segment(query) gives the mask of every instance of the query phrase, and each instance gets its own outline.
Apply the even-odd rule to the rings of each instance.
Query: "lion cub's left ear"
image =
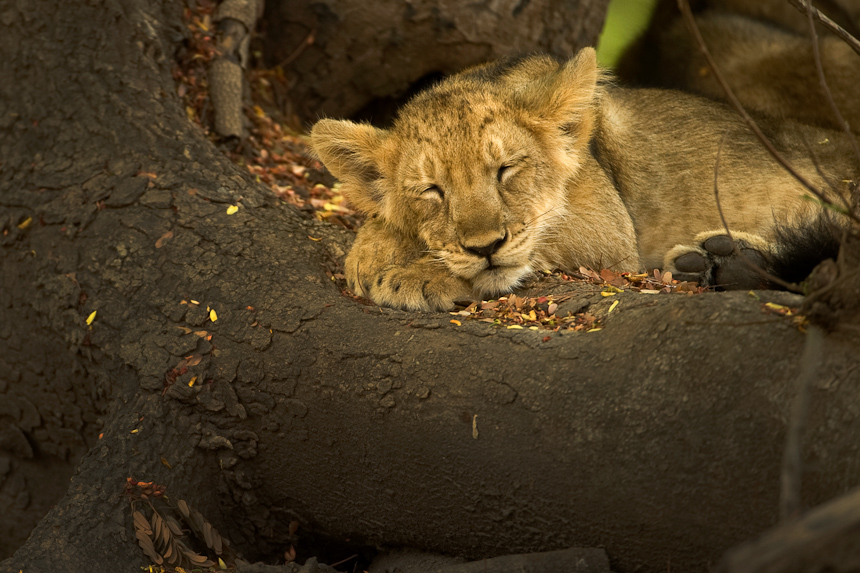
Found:
[[[378,185],[381,175],[382,145],[386,138],[387,132],[367,124],[360,124],[344,120],[322,119],[314,125],[311,132],[311,146],[319,158],[334,176],[342,182],[344,195],[358,210],[370,215],[380,213],[383,199],[383,192]]]
[[[589,139],[594,126],[597,95],[597,84],[600,73],[597,65],[595,49],[589,47],[581,50],[574,58],[550,73],[523,86],[519,96],[527,108],[532,110],[538,125],[553,130],[561,130],[564,134],[573,136],[576,144],[583,143]]]

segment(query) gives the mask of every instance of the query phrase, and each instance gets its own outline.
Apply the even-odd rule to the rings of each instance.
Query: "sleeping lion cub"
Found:
[[[403,108],[390,131],[347,121],[323,119],[312,128],[312,145],[322,161],[342,183],[344,196],[369,216],[345,262],[349,287],[379,304],[413,310],[448,310],[455,300],[506,294],[533,271],[545,269],[611,268],[621,272],[660,268],[701,284],[748,288],[760,285],[760,276],[736,256],[738,251],[768,269],[781,257],[778,231],[818,220],[823,212],[815,202],[804,200],[808,192],[772,159],[732,111],[718,103],[673,91],[624,89],[605,82],[596,64],[594,49],[586,48],[566,64],[547,56],[532,56],[479,66],[450,77],[417,96]],[[832,196],[846,194],[855,171],[846,141],[832,131],[788,122],[762,124],[779,150],[811,181]],[[721,221],[715,196],[715,160],[721,147],[718,177],[719,201],[737,247],[735,251]]]

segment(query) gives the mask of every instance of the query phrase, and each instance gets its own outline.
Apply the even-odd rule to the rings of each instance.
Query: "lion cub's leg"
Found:
[[[444,262],[435,259],[418,240],[406,236],[377,219],[370,219],[359,229],[355,242],[346,259],[345,272],[349,287],[358,295],[367,297],[380,305],[410,310],[430,311],[450,309],[456,300],[468,298],[472,295],[472,286],[466,281],[453,275]]]
[[[769,282],[757,269],[769,272],[774,253],[774,246],[758,235],[740,232],[733,232],[730,238],[723,229],[697,234],[692,244],[675,246],[664,257],[664,269],[672,272],[673,278],[680,280],[693,281],[702,286],[715,286],[727,289],[749,289],[770,288]]]

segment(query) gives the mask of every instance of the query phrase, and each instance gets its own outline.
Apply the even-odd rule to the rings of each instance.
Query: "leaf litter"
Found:
[[[281,67],[248,70],[247,75],[253,104],[243,109],[251,127],[249,136],[237,145],[220,142],[212,129],[214,112],[209,101],[207,71],[210,62],[217,54],[212,16],[216,4],[215,0],[197,0],[196,5],[185,9],[184,17],[190,38],[179,57],[173,73],[179,95],[184,102],[189,119],[198,125],[236,163],[243,166],[261,183],[267,185],[276,196],[297,208],[308,216],[356,231],[364,221],[362,215],[354,210],[340,192],[340,186],[319,161],[310,156],[306,138],[288,126],[289,121],[281,111],[277,94],[288,91],[288,80]],[[457,313],[459,317],[518,328],[591,331],[601,326],[596,317],[587,312],[557,314],[558,306],[573,296],[557,295],[522,298],[516,294],[493,301],[480,301],[481,308],[468,304]],[[693,283],[674,280],[669,272],[656,271],[642,274],[618,273],[606,268],[598,272],[580,267],[579,274],[551,273],[569,280],[579,280],[603,286],[602,296],[611,297],[623,291],[635,291],[643,294],[678,293],[696,294],[707,290]],[[373,304],[347,290],[341,260],[333,260],[326,263],[326,274],[337,283],[345,295],[364,304]],[[238,206],[229,206],[229,212],[235,213]],[[617,304],[611,308],[617,312]]]
[[[152,482],[138,481],[129,476],[125,485],[125,494],[130,503],[132,522],[139,547],[158,569],[152,567],[151,571],[178,572],[186,568],[196,571],[208,570],[213,571],[220,570],[235,571],[239,558],[228,542],[200,512],[181,499],[173,500],[166,495],[166,487]]]

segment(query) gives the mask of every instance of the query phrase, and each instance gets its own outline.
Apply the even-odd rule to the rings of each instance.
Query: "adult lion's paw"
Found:
[[[383,269],[374,276],[370,277],[362,275],[359,268],[358,280],[350,285],[356,294],[370,298],[377,304],[406,310],[427,311],[444,311],[453,307],[455,301],[470,298],[472,294],[472,288],[466,281],[452,275],[447,269],[436,264],[415,263],[408,266],[391,266]]]
[[[768,288],[769,282],[758,270],[768,271],[771,257],[771,246],[759,236],[741,232],[733,233],[731,238],[723,230],[698,234],[691,245],[677,245],[667,253],[664,259],[664,269],[672,272],[673,278],[697,283],[702,286],[714,286],[729,290]]]

